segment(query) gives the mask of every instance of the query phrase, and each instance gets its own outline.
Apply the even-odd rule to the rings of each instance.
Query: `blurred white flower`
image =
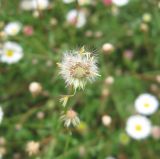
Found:
[[[44,10],[48,8],[49,4],[49,0],[32,0],[33,2],[34,9]]]
[[[19,22],[11,22],[9,23],[5,26],[4,31],[6,35],[13,36],[17,35],[20,31],[22,27],[22,24]]]
[[[39,153],[40,145],[40,143],[38,142],[33,141],[29,141],[26,146],[26,152],[27,152],[29,156],[35,155]]]
[[[118,6],[122,6],[126,5],[129,1],[130,0],[112,0],[112,3]]]
[[[72,53],[65,53],[61,63],[59,65],[60,69],[60,73],[66,82],[67,85],[69,86],[73,86],[75,89],[80,88],[84,89],[85,86],[87,82],[92,82],[98,75],[98,68],[96,62],[97,62],[94,56],[89,52],[84,51],[86,50],[79,49],[81,50],[70,52]]]
[[[67,112],[63,113],[60,119],[63,121],[64,121],[64,126],[66,127],[70,127],[68,126],[73,125],[75,127],[79,125],[80,124],[80,120],[77,114],[74,110],[68,110]]]
[[[20,4],[20,8],[24,10],[44,10],[48,8],[49,4],[49,0],[22,0]]]
[[[157,111],[159,105],[158,101],[155,96],[151,95],[152,94],[144,93],[146,94],[142,94],[139,96],[138,97],[135,101],[135,107],[137,112],[144,115],[150,115]]]
[[[0,106],[0,124],[2,122],[3,116],[4,114],[2,108]]]
[[[5,42],[0,51],[0,60],[1,62],[10,64],[17,63],[23,56],[23,50],[21,46],[17,43],[9,41],[7,42]]]
[[[131,136],[134,139],[138,140],[146,138],[150,135],[151,131],[151,123],[149,119],[143,116],[139,115],[134,115],[130,117],[129,117],[126,124],[126,131],[130,137]]]
[[[92,0],[78,0],[78,4],[81,6],[84,5],[91,4]]]
[[[84,11],[83,10],[79,10],[79,11],[75,9],[72,10],[67,13],[67,14],[66,18],[68,23],[77,27],[78,28],[79,28],[83,27],[86,23],[86,15]]]
[[[64,3],[70,3],[75,2],[75,0],[63,0]]]

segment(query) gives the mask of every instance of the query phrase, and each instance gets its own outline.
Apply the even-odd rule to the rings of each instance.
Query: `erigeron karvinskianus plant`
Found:
[[[66,127],[68,127],[71,125],[76,126],[78,125],[80,121],[76,112],[70,109],[71,110],[67,110],[66,106],[69,99],[70,98],[74,96],[75,96],[77,90],[80,89],[84,90],[85,87],[87,83],[91,83],[94,82],[97,76],[101,76],[98,73],[97,60],[93,53],[91,52],[89,52],[83,47],[78,50],[74,50],[69,52],[65,52],[63,57],[61,63],[58,63],[58,65],[60,69],[60,74],[65,81],[67,87],[71,87],[74,89],[74,93],[70,95],[63,95],[60,100],[65,110],[62,118]],[[71,117],[74,113],[74,118],[79,119],[75,121],[77,122],[72,122],[72,120],[71,120],[67,122],[68,118],[66,118],[67,114],[72,114]],[[68,113],[68,112],[72,111],[72,113]],[[65,115],[65,119],[64,117]]]

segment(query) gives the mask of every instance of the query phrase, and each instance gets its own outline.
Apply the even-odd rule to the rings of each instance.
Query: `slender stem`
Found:
[[[67,152],[69,145],[70,141],[70,137],[72,134],[72,133],[69,129],[69,131],[66,142],[64,150],[64,152]]]

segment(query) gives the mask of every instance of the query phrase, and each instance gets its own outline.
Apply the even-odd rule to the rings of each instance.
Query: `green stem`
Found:
[[[64,152],[67,152],[69,146],[70,140],[70,135],[72,135],[72,133],[69,129],[69,131],[66,142],[64,150]]]

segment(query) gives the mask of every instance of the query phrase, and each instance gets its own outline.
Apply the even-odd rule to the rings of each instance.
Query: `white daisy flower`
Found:
[[[0,124],[2,122],[3,116],[4,114],[2,108],[0,106]]]
[[[151,131],[151,123],[149,119],[143,116],[139,115],[135,115],[130,117],[129,118],[127,121],[126,127],[126,131],[130,137],[131,136],[134,139],[138,140],[146,138],[150,135]]]
[[[59,65],[60,69],[60,73],[66,82],[67,86],[73,86],[75,89],[80,88],[84,89],[85,86],[88,81],[91,82],[98,76],[98,68],[96,62],[97,62],[94,56],[89,52],[86,52],[83,48],[78,51],[74,51],[70,53],[65,53],[61,63]]]
[[[22,27],[21,23],[19,22],[11,22],[9,23],[5,26],[4,31],[6,35],[13,36],[17,35],[20,31]]]
[[[75,2],[75,0],[63,0],[63,2],[67,4],[70,3]]]
[[[77,27],[78,28],[79,28],[83,27],[86,23],[86,15],[84,11],[80,10],[79,11],[75,9],[74,9],[70,11],[69,11],[66,17],[68,23]]]
[[[44,10],[48,8],[49,4],[49,0],[22,0],[20,4],[21,9],[26,10],[38,10],[36,9],[40,10]]]
[[[118,6],[122,6],[126,5],[129,1],[130,0],[112,0],[112,3]]]
[[[5,42],[0,51],[0,61],[4,63],[12,64],[13,63],[17,63],[23,56],[23,51],[22,47],[18,44],[14,42],[8,41],[9,42]]]
[[[150,115],[156,112],[159,106],[158,100],[157,100],[155,96],[151,95],[152,94],[144,93],[146,94],[142,94],[139,96],[138,97],[135,101],[135,107],[137,112],[144,115]]]
[[[74,110],[69,110],[65,113],[63,113],[60,119],[63,121],[64,121],[64,126],[66,127],[70,127],[68,126],[73,125],[75,127],[79,125],[80,124],[80,120],[77,114]]]

